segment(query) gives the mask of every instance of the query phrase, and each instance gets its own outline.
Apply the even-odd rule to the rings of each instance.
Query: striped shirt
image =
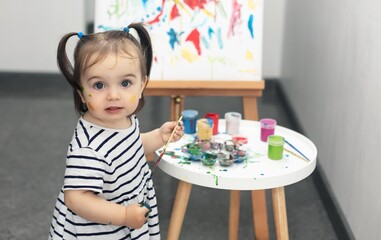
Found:
[[[151,173],[146,160],[139,130],[138,121],[134,114],[131,118],[132,125],[128,129],[118,130],[105,128],[95,125],[80,118],[68,149],[64,184],[56,202],[49,234],[49,239],[88,239],[95,240],[100,239],[104,240],[125,239],[160,239],[159,221],[157,207],[156,197],[151,177]],[[149,213],[148,221],[139,229],[132,229],[127,227],[101,224],[91,222],[77,215],[64,205],[64,190],[90,190],[106,200],[126,206],[134,203],[147,202],[153,210]]]

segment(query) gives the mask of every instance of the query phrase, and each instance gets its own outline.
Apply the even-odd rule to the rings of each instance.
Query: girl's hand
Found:
[[[149,210],[147,207],[143,206],[140,204],[136,203],[128,206],[125,209],[125,225],[130,228],[137,229],[141,228],[147,220]]]
[[[179,122],[179,124],[177,124],[177,121],[170,121],[172,122],[167,122],[163,124],[160,128],[160,130],[163,142],[166,143],[170,137],[172,133],[173,130],[176,129],[171,140],[171,142],[175,142],[181,139],[181,138],[184,134],[184,129],[182,121]]]
[[[174,142],[179,140],[184,134],[184,130],[183,123],[181,122],[180,121],[178,125],[176,121],[172,121],[170,122],[166,122],[159,128],[157,128],[147,133],[142,133],[141,135],[145,154],[148,155],[153,153],[158,149],[166,144],[171,135],[173,130],[175,129],[175,131],[172,137],[171,142]]]

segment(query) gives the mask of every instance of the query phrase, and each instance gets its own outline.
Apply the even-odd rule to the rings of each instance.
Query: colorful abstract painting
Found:
[[[96,0],[95,27],[96,32],[122,28],[132,22],[145,22],[152,38],[154,53],[154,61],[152,69],[151,80],[246,80],[251,81],[262,80],[262,37],[263,15],[263,0],[134,0]]]

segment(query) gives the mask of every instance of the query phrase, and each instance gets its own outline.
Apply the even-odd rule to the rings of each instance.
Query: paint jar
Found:
[[[274,135],[275,129],[277,123],[276,120],[268,118],[265,118],[260,120],[261,129],[260,136],[261,141],[266,142],[267,142],[268,136],[273,135]]]
[[[196,124],[198,113],[196,110],[183,110],[182,113],[183,119],[182,119],[184,126],[184,133],[187,134],[195,134],[196,132]]]
[[[232,135],[239,134],[239,129],[241,118],[241,114],[237,112],[227,112],[226,114],[225,112],[226,128],[226,133]]]
[[[197,135],[199,140],[210,140],[212,136],[213,130],[213,120],[205,118],[204,118],[197,120]]]
[[[247,137],[241,135],[237,135],[232,137],[232,141],[236,144],[247,144],[248,142],[248,141]]]
[[[224,147],[224,140],[219,138],[212,138],[210,142],[211,146],[211,149],[217,151],[221,151]]]
[[[219,115],[216,113],[206,113],[205,116],[205,118],[211,119],[213,122],[213,135],[219,134],[218,133],[218,127]]]
[[[284,141],[284,137],[275,135],[270,135],[268,138],[268,158],[274,160],[281,160],[283,157]]]
[[[230,153],[231,158],[233,159],[234,163],[241,163],[248,158],[247,155],[246,151],[242,150],[234,150],[234,151]]]
[[[216,163],[217,159],[217,154],[211,153],[207,153],[207,152],[203,155],[205,156],[203,160],[202,158],[202,163],[206,166],[212,166]]]
[[[230,155],[230,154],[222,152],[220,152],[216,155],[218,156],[218,160],[221,166],[227,167],[233,164],[234,160]]]
[[[234,142],[230,140],[226,140],[228,141],[225,141],[225,150],[229,152],[232,152],[235,148]]]

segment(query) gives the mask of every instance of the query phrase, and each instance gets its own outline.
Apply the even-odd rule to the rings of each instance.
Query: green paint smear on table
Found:
[[[174,156],[175,154],[175,152],[173,151],[167,151],[163,154],[170,156]]]
[[[181,164],[190,165],[191,163],[191,161],[181,161],[177,164]]]
[[[249,158],[258,158],[263,156],[266,154],[255,153],[254,151],[254,153],[249,155]]]
[[[216,186],[220,185],[219,184],[219,177],[215,174],[213,174],[209,171],[208,170],[207,174],[210,174],[214,177]]]
[[[167,151],[163,154],[169,156],[171,156],[173,158],[179,158],[187,160],[189,159],[182,156],[178,155],[177,156],[175,151]]]
[[[258,158],[264,156],[264,154],[256,153],[252,153],[254,154],[250,154],[246,160],[244,160],[244,163],[243,168],[246,168],[247,167],[249,163],[257,163],[260,161],[254,160],[252,159]]]

